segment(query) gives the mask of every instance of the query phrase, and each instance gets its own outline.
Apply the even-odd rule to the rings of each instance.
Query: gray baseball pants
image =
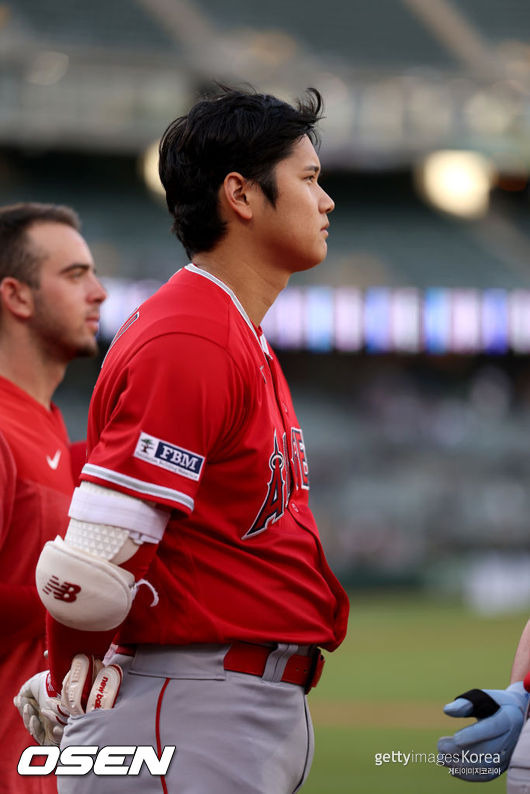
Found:
[[[134,657],[116,656],[109,661],[120,663],[124,670],[124,679],[114,709],[93,711],[79,717],[71,717],[64,733],[61,749],[68,746],[148,745],[154,747],[177,746],[165,777],[151,775],[144,765],[139,776],[97,776],[92,772],[84,776],[57,776],[59,794],[234,794],[292,794],[300,789],[309,772],[313,755],[313,729],[303,687],[279,681],[283,671],[281,663],[286,647],[295,654],[298,646],[280,646],[270,657],[262,677],[224,670],[223,661],[229,645],[203,646],[139,646]]]
[[[507,794],[529,794],[530,790],[530,720],[526,720],[523,727],[517,743],[513,752],[507,772],[507,784],[506,788]]]

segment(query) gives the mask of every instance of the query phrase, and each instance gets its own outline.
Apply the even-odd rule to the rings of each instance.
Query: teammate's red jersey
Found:
[[[56,791],[56,777],[44,778],[20,777],[17,773],[17,763],[23,749],[33,743],[12,700],[26,680],[48,666],[43,654],[45,649],[45,611],[38,596],[35,584],[35,567],[44,543],[65,531],[68,520],[67,513],[74,485],[66,430],[59,410],[54,406],[48,411],[24,391],[0,376],[0,613],[2,624],[2,641],[0,645],[0,678],[5,697],[0,713],[0,792],[26,792],[33,794]]]
[[[233,292],[215,277],[192,265],[178,272],[124,324],[109,351],[93,395],[89,418],[88,460],[81,475],[83,479],[173,508],[172,516],[146,577],[159,593],[159,604],[150,607],[152,596],[147,588],[141,588],[119,633],[119,642],[168,644],[223,643],[237,639],[257,642],[272,641],[314,644],[333,650],[345,636],[348,608],[347,597],[326,563],[315,522],[308,505],[309,475],[304,439],[282,371],[260,330],[253,325]]]

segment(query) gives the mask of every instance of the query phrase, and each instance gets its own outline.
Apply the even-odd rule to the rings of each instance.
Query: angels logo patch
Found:
[[[276,431],[274,431],[274,448],[269,460],[269,466],[271,470],[271,476],[268,483],[266,497],[251,527],[242,538],[245,539],[264,531],[273,522],[278,520],[284,514],[287,498],[287,494],[285,470],[285,456],[283,451],[280,451]]]

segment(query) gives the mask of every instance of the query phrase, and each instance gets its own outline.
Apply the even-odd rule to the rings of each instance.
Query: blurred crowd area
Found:
[[[349,0],[328,0],[324,14],[321,3],[238,0],[91,0],[0,0],[0,204],[29,200],[71,204],[78,210],[101,276],[112,286],[102,319],[102,351],[130,311],[187,260],[172,234],[156,171],[156,144],[166,125],[219,82],[244,83],[291,100],[312,84],[322,91],[326,107],[322,128],[322,184],[337,202],[331,221],[328,258],[320,267],[294,277],[289,299],[264,322],[284,365],[306,437],[312,485],[312,502],[332,564],[348,585],[422,585],[464,595],[472,604],[512,604],[525,599],[530,539],[530,7],[528,0]],[[73,437],[84,436],[87,407],[100,361],[75,361],[57,395]]]

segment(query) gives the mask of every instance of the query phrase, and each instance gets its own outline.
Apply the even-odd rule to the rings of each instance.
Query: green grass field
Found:
[[[419,760],[406,766],[396,763],[375,765],[375,753],[436,753],[437,736],[452,733],[467,722],[446,717],[442,711],[443,705],[461,692],[473,687],[504,688],[507,684],[514,651],[527,616],[523,614],[491,618],[475,616],[459,606],[434,602],[423,596],[353,596],[348,636],[338,651],[329,656],[321,683],[309,696],[315,729],[316,749],[312,771],[303,794],[348,794],[355,791],[364,794],[460,794],[468,785],[451,777],[445,768]],[[505,776],[479,789],[468,789],[494,794],[505,791]]]

